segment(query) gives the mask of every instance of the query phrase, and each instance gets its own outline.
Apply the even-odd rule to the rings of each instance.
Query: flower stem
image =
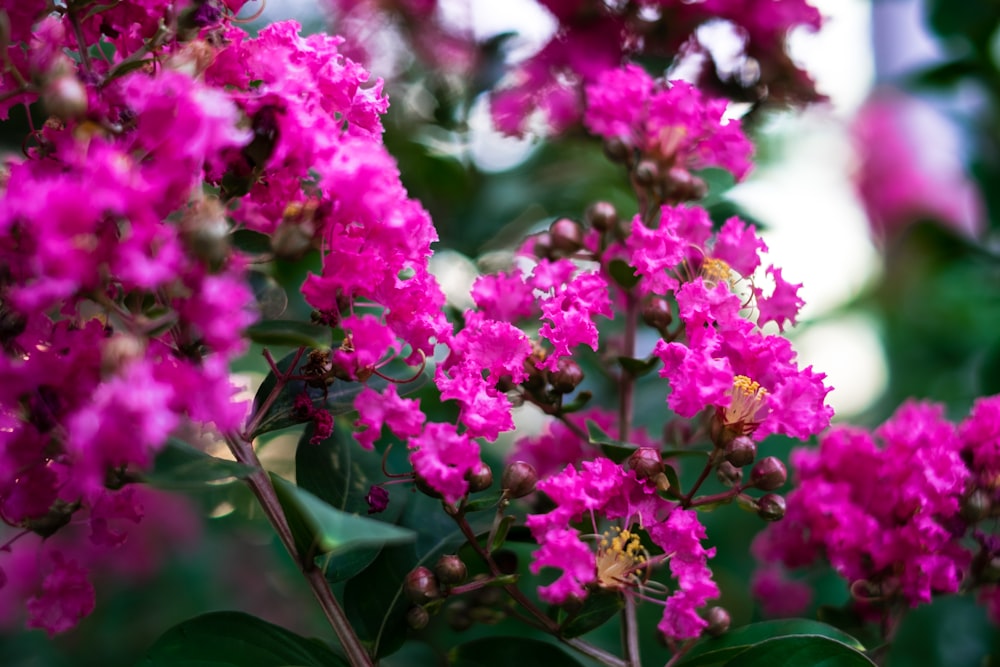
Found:
[[[300,568],[343,648],[352,667],[373,667],[374,663],[355,633],[339,603],[334,596],[322,571],[310,563],[304,562],[297,550],[291,530],[278,498],[267,474],[263,469],[251,443],[237,434],[231,432],[226,439],[230,449],[237,461],[258,469],[245,480],[259,502],[265,515],[290,555]]]
[[[692,505],[692,499],[697,491],[706,479],[717,461],[716,453],[721,450],[714,450],[709,456],[705,466],[701,472],[698,478],[687,494],[683,496],[680,502],[681,506],[686,509]]]

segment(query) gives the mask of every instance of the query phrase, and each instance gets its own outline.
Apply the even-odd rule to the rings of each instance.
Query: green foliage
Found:
[[[472,641],[456,647],[449,655],[449,666],[454,667],[507,667],[530,660],[530,664],[545,665],[549,667],[581,667],[579,663],[560,648],[550,643],[521,637],[508,637],[496,636]]]
[[[143,475],[143,480],[155,487],[170,490],[198,489],[206,486],[235,481],[246,477],[254,472],[253,468],[237,462],[214,457],[175,437],[170,437],[163,449],[157,455],[151,471]]]
[[[701,640],[684,658],[677,667],[698,667],[747,665],[777,667],[791,667],[795,665],[824,665],[828,667],[859,667],[873,664],[860,652],[865,649],[855,638],[829,625],[806,619],[791,619],[756,623],[731,630],[719,638],[708,638]]]
[[[188,665],[192,667],[281,667],[287,665],[296,665],[304,667],[336,667],[350,663],[317,640],[305,638],[248,614],[237,612],[213,612],[184,621],[164,633],[153,645],[140,663],[140,667],[173,667],[177,665]]]

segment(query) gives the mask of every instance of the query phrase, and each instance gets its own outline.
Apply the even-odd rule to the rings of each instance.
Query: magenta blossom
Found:
[[[556,507],[548,513],[529,515],[527,523],[539,545],[531,565],[532,572],[537,573],[548,566],[563,572],[555,582],[538,590],[544,601],[556,604],[585,598],[591,590],[609,590],[650,600],[650,595],[661,586],[647,580],[652,571],[666,562],[678,587],[663,601],[664,611],[658,628],[669,639],[697,638],[708,624],[696,611],[720,594],[706,562],[716,551],[704,548],[705,531],[693,510],[685,510],[658,495],[654,483],[636,478],[636,474],[603,457],[580,463],[580,468],[570,465],[562,472],[539,481],[538,488],[551,498]],[[581,521],[593,528],[593,534],[585,537],[574,526]],[[643,545],[638,529],[648,532],[651,545]],[[599,526],[610,526],[598,535]]]

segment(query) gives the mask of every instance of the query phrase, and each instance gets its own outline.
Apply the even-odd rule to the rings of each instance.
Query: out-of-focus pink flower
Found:
[[[839,428],[823,436],[818,450],[796,449],[791,456],[798,487],[788,495],[788,510],[783,520],[768,527],[755,541],[752,551],[762,563],[780,563],[789,568],[802,567],[824,557],[850,585],[861,584],[879,592],[887,600],[901,600],[912,606],[929,602],[933,594],[956,592],[972,557],[959,539],[965,528],[954,531],[961,500],[971,476],[960,455],[962,444],[956,428],[944,419],[942,406],[909,402],[875,432],[875,437],[859,429]],[[773,587],[763,586],[760,591],[774,593]]]
[[[875,236],[884,240],[897,234],[908,225],[921,220],[933,221],[973,238],[983,232],[984,208],[977,186],[968,178],[957,151],[955,131],[930,105],[898,91],[883,89],[876,92],[859,111],[852,127],[858,158],[858,168],[855,177],[856,188],[865,207]]]
[[[667,168],[699,169],[714,166],[730,170],[739,181],[750,171],[752,147],[736,120],[722,121],[727,104],[725,100],[708,98],[686,81],[656,82],[642,68],[635,65],[627,65],[622,68],[602,72],[587,86],[584,125],[592,132],[607,139],[618,139]]]

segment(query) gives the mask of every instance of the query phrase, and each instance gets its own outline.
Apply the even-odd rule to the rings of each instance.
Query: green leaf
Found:
[[[637,445],[627,442],[614,439],[594,422],[589,420],[586,422],[588,431],[589,443],[597,445],[607,445],[618,448],[627,449],[631,451],[636,449]]]
[[[489,547],[489,551],[493,552],[501,548],[506,540],[511,527],[515,521],[515,516],[509,515],[503,518],[500,522]]]
[[[724,663],[724,667],[874,667],[876,665],[859,651],[838,641],[819,635],[803,635],[770,639],[755,645]]]
[[[639,276],[635,274],[635,269],[622,259],[613,259],[608,266],[608,271],[613,279],[622,287],[626,289],[632,289],[639,281]]]
[[[799,637],[814,638],[826,638],[850,649],[855,652],[863,651],[864,647],[852,636],[824,623],[809,619],[787,619],[760,622],[732,630],[720,637],[703,639],[691,649],[677,667],[694,667],[723,664],[742,654],[757,645],[769,640]],[[803,666],[812,663],[798,663]]]
[[[579,391],[570,403],[565,404],[561,406],[561,410],[562,414],[570,414],[578,411],[584,408],[589,402],[593,396],[592,392],[588,391]]]
[[[349,665],[347,661],[318,640],[305,638],[253,616],[239,612],[212,612],[182,622],[161,635],[147,652],[140,664],[144,667],[174,667],[178,665],[195,665],[199,667],[281,667],[292,664],[307,667],[336,667]]]
[[[641,360],[629,357],[619,356],[617,359],[622,368],[634,378],[642,377],[652,371],[660,361],[656,356],[650,359]]]
[[[152,470],[143,475],[143,480],[153,486],[163,489],[179,490],[200,488],[245,478],[254,472],[255,468],[237,462],[214,457],[177,438],[169,438],[163,449],[157,454]]]
[[[453,649],[449,654],[449,667],[507,667],[511,665],[524,664],[544,665],[548,667],[581,667],[579,663],[556,645],[538,640],[521,637],[488,637],[468,642]]]
[[[262,345],[296,347],[307,347],[318,348],[329,347],[331,330],[327,327],[291,320],[264,320],[252,325],[246,329],[246,335],[254,342]]]
[[[301,437],[296,450],[295,463],[297,485],[313,494],[336,509],[355,514],[367,514],[369,506],[366,498],[372,485],[384,481],[381,456],[375,451],[361,448],[342,425],[337,422],[330,437],[316,444],[310,442],[315,429],[308,427]],[[348,579],[365,569],[377,557],[382,545],[362,547],[345,552],[326,554],[317,561],[329,582],[334,583]],[[393,524],[401,512],[405,500],[398,495],[399,486],[389,486],[390,499],[387,509],[372,519]]]
[[[464,505],[463,510],[468,513],[482,511],[496,508],[502,496],[502,492],[496,491],[474,499]]]
[[[270,477],[280,503],[286,515],[300,554],[306,557],[335,552],[340,553],[360,547],[369,547],[408,542],[415,539],[414,532],[405,528],[338,510],[309,492],[272,473]]]
[[[253,254],[263,254],[272,252],[271,241],[271,236],[247,229],[236,229],[230,235],[230,241],[234,247],[246,253]]]
[[[251,437],[303,423],[308,420],[302,418],[295,408],[295,398],[306,391],[315,409],[325,409],[333,415],[345,414],[353,411],[353,400],[366,385],[380,392],[388,385],[388,381],[378,376],[373,376],[364,383],[335,380],[328,387],[311,387],[301,380],[293,380],[287,383],[278,397],[259,420]],[[277,379],[271,371],[259,387],[254,400],[254,415],[258,413],[277,384]],[[424,371],[417,380],[397,386],[401,395],[415,391],[427,381],[428,375]],[[290,353],[276,364],[280,373],[288,373],[298,352]],[[414,370],[403,364],[391,364],[381,370],[385,374],[399,372],[404,376]],[[308,360],[310,350],[304,350],[295,365],[293,374],[299,375]]]
[[[587,425],[588,434],[590,443],[599,446],[603,454],[615,462],[620,463],[628,458],[637,449],[637,445],[630,443],[614,439],[604,431],[597,424],[592,421],[588,420]]]
[[[560,618],[560,635],[566,638],[578,637],[591,631],[601,626],[618,613],[625,606],[621,595],[616,592],[595,593],[588,595],[584,603],[578,612],[571,615],[561,611],[560,615],[567,618]]]
[[[664,474],[666,477],[669,484],[669,490],[667,493],[673,497],[677,498],[681,498],[681,489],[679,479],[675,468],[671,465],[668,464],[664,466]]]

